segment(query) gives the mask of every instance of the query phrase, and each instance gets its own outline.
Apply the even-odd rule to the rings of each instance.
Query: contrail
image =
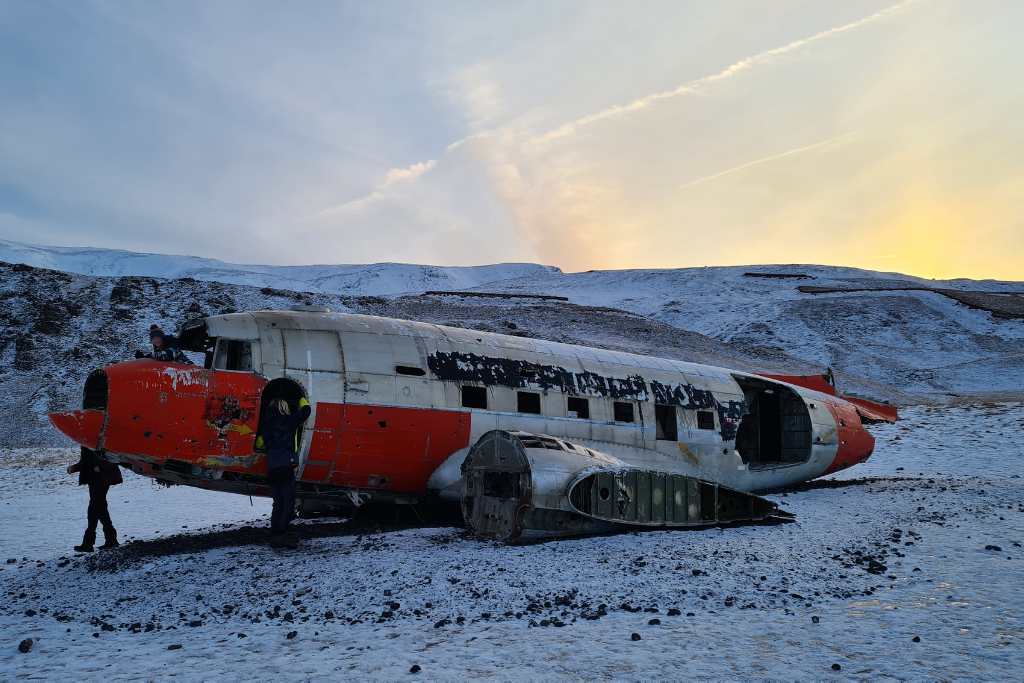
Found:
[[[830,145],[852,136],[855,132],[849,132],[828,139],[773,155],[754,160],[719,172],[692,180],[680,185],[678,189],[684,189],[759,165],[802,153],[818,148]]]
[[[740,60],[713,74],[683,84],[674,89],[652,94],[623,105],[616,105],[596,113],[585,116],[565,124],[538,137],[535,141],[545,142],[575,134],[581,128],[600,121],[616,117],[645,108],[656,102],[695,92],[702,87],[728,78],[778,57],[835,35],[854,30],[888,17],[919,1],[920,0],[906,0],[858,20],[822,31],[812,35]]]
[[[740,60],[713,74],[688,82],[674,89],[649,95],[624,105],[616,105],[596,113],[573,120],[532,139],[531,143],[542,143],[573,135],[580,129],[591,124],[645,108],[656,102],[694,92],[705,86],[727,78],[805,46],[835,35],[854,30],[897,13],[921,0],[903,0],[903,1],[858,20],[822,31],[812,35]],[[328,215],[367,205],[384,197],[382,190],[390,183],[384,182],[366,195],[318,212],[317,216]],[[457,140],[447,146],[446,153],[455,150],[473,140],[490,137],[495,131],[482,131]],[[414,164],[406,168],[419,170],[409,178],[412,182],[432,171],[439,162],[431,160]],[[403,174],[404,169],[392,169],[395,173]]]
[[[418,162],[403,168],[392,168],[386,174],[384,179],[368,194],[322,210],[303,220],[317,219],[326,216],[365,207],[383,198],[386,189],[396,184],[410,182],[428,172],[437,164],[437,160],[429,160],[424,162]]]

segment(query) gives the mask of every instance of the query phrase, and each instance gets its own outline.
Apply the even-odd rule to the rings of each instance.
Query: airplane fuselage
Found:
[[[192,350],[207,350],[207,367],[143,360],[115,363],[87,379],[83,409],[50,416],[56,426],[84,447],[104,451],[107,457],[157,479],[224,491],[265,495],[265,458],[254,446],[261,408],[270,398],[307,396],[314,410],[300,437],[299,497],[416,502],[432,495],[457,501],[461,487],[460,466],[470,448],[485,432],[504,430],[548,435],[611,455],[629,464],[711,480],[741,491],[773,489],[812,479],[868,459],[875,442],[863,427],[857,406],[837,396],[749,373],[667,359],[417,322],[351,314],[286,311],[264,311],[207,317],[184,326],[181,337]]]

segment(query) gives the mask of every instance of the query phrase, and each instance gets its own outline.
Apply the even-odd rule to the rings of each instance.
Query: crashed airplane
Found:
[[[466,524],[476,535],[510,542],[638,528],[694,527],[787,517],[774,503],[750,493],[789,486],[864,462],[875,444],[863,423],[896,420],[895,410],[883,404],[838,396],[827,376],[760,375],[648,356],[382,317],[305,310],[233,313],[186,322],[179,335],[183,349],[205,353],[205,367],[145,360],[117,363],[91,373],[85,383],[82,409],[50,414],[51,423],[74,441],[137,473],[165,482],[239,494],[269,495],[264,454],[254,448],[261,410],[272,398],[309,399],[314,413],[302,432],[297,496],[304,505],[318,502],[351,509],[370,503],[418,504],[437,500],[461,506]]]

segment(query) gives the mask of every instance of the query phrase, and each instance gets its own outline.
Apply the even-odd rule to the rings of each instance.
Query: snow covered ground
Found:
[[[63,552],[80,542],[84,527],[83,514],[88,502],[87,487],[77,487],[77,475],[67,475],[66,466],[78,460],[78,448],[0,450],[0,515],[9,531],[15,522],[18,528],[16,536],[6,533],[0,535],[0,563],[11,557],[11,553],[34,557],[48,557],[58,548]],[[268,499],[224,495],[187,487],[168,487],[125,471],[125,483],[110,490],[108,501],[122,540],[149,539],[218,524],[242,523],[269,515],[270,505]],[[140,506],[145,514],[124,514],[134,506]]]
[[[160,488],[133,476],[110,494],[117,526],[139,540],[121,549],[87,558],[70,558],[85,504],[85,495],[61,469],[74,454],[66,450],[25,450],[0,454],[0,567],[0,678],[327,678],[695,678],[1017,678],[1024,661],[1024,403],[905,409],[901,422],[876,428],[877,446],[873,459],[830,480],[773,496],[798,518],[794,524],[678,532],[648,532],[511,547],[473,540],[454,528],[372,530],[341,522],[303,523],[304,545],[297,552],[272,552],[246,522],[264,522],[267,504],[184,488]],[[17,651],[24,638],[35,640],[30,653]]]

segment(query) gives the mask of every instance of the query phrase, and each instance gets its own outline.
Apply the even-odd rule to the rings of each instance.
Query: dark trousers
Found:
[[[114,528],[110,517],[106,498],[109,487],[107,483],[89,483],[88,526],[87,528],[90,533],[95,533],[98,523],[102,524],[105,533]]]
[[[273,499],[273,506],[271,518],[271,534],[283,534],[287,532],[289,524],[294,515],[295,503],[295,485],[294,472],[291,466],[280,468],[276,468],[268,473],[268,479]]]

